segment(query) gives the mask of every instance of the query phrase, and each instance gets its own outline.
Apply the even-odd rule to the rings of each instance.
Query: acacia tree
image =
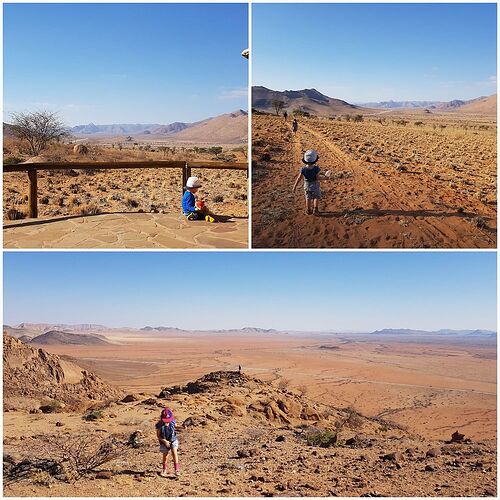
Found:
[[[20,139],[28,143],[30,155],[36,156],[46,149],[49,143],[55,140],[58,141],[69,135],[66,128],[65,124],[59,120],[57,113],[46,111],[38,111],[29,113],[13,113],[12,116],[13,121],[12,128],[14,135]]]
[[[272,106],[274,107],[277,117],[280,113],[285,106],[285,102],[280,100],[273,100],[272,102]]]

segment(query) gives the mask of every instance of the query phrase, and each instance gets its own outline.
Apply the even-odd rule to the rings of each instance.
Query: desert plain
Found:
[[[249,329],[234,331],[204,332],[149,328],[93,330],[106,340],[98,345],[72,345],[54,340],[38,345],[24,337],[32,348],[41,348],[73,363],[114,387],[130,399],[108,401],[95,419],[86,419],[84,409],[29,413],[29,404],[13,400],[4,407],[4,451],[19,458],[37,443],[41,434],[55,437],[79,432],[94,432],[99,436],[121,433],[125,436],[139,430],[145,443],[74,483],[54,479],[49,475],[38,482],[25,478],[5,482],[6,496],[83,494],[101,496],[131,495],[314,496],[487,496],[496,495],[496,335],[486,334],[462,334],[386,331],[362,334],[283,332]],[[153,426],[163,406],[171,406],[178,420],[182,474],[178,481],[158,477],[159,458]],[[335,442],[318,444],[312,437],[334,430],[338,433]]]

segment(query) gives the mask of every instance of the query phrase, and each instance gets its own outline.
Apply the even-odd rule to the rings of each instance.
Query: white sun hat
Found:
[[[318,159],[318,154],[316,150],[312,149],[307,151],[306,151],[303,158],[305,163],[315,163]]]
[[[199,177],[193,176],[191,177],[189,177],[186,183],[186,187],[189,188],[199,188],[201,187],[201,183],[198,178]]]

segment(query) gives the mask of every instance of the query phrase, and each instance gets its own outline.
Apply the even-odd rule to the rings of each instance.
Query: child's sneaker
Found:
[[[215,222],[215,218],[209,215],[206,215],[205,217],[205,221],[210,222],[208,223],[213,223]]]
[[[190,213],[187,217],[188,220],[190,221],[197,220],[197,214],[196,214],[192,212],[193,213]]]
[[[165,470],[163,470],[160,474],[161,477],[168,477],[168,472]]]

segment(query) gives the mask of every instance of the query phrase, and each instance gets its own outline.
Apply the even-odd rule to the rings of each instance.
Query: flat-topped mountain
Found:
[[[100,335],[79,333],[77,334],[54,330],[42,334],[35,337],[30,340],[30,344],[47,345],[62,345],[60,344],[69,345],[108,345],[109,343],[104,336]]]

